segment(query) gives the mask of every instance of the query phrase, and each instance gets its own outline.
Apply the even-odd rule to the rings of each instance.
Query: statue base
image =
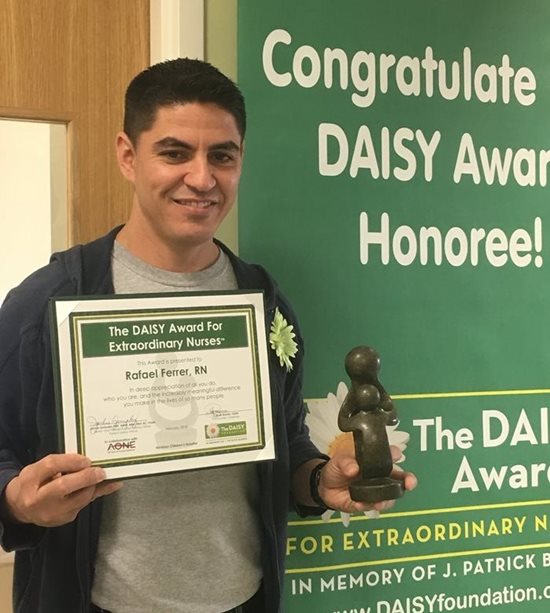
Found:
[[[359,479],[351,483],[349,489],[352,500],[359,502],[364,502],[373,503],[397,499],[403,496],[404,492],[404,487],[403,482],[388,477],[382,478]]]

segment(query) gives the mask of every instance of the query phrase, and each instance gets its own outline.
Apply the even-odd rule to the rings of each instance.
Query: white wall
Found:
[[[52,228],[54,220],[61,225],[61,233],[66,235],[66,202],[64,196],[66,192],[66,170],[62,170],[62,179],[65,183],[59,191],[63,201],[56,206],[52,205],[52,126],[46,123],[0,119],[0,167],[1,171],[0,192],[0,303],[4,298],[8,290],[16,285],[31,272],[47,263],[54,243]],[[51,212],[59,208],[59,216]],[[64,141],[65,128],[57,125],[62,130]],[[66,159],[64,152],[60,158]]]

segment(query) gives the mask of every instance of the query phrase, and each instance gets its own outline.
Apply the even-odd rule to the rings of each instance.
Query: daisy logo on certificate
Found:
[[[205,427],[206,435],[207,438],[218,438],[220,434],[220,429],[217,423],[212,423]]]
[[[348,392],[348,386],[343,382],[339,382],[336,393],[329,393],[325,399],[315,399],[307,400],[308,411],[306,421],[310,431],[311,438],[320,451],[332,457],[339,451],[347,451],[354,455],[354,444],[352,432],[341,432],[338,427],[338,415],[342,404]],[[388,441],[390,445],[398,447],[402,453],[399,463],[405,460],[403,453],[406,448],[410,437],[407,432],[397,430],[398,425],[387,426]],[[348,526],[350,522],[350,513],[340,512],[343,525]],[[329,509],[322,516],[323,520],[328,521],[337,511]],[[378,511],[364,511],[366,517],[378,517]],[[396,470],[402,470],[399,466],[395,466]]]
[[[211,423],[205,427],[205,434],[206,438],[211,439],[232,437],[233,438],[242,437],[246,436],[248,430],[246,421],[233,421],[235,422],[215,423]]]

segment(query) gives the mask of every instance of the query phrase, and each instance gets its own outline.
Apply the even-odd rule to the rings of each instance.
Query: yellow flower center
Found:
[[[334,438],[329,445],[327,454],[332,457],[338,453],[343,453],[348,454],[355,455],[355,450],[353,436],[352,432],[346,432],[340,434]]]

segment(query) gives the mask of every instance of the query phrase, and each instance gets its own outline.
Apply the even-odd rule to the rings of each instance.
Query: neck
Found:
[[[136,257],[155,267],[172,272],[195,272],[206,269],[216,261],[219,255],[219,248],[212,239],[206,243],[194,244],[190,242],[180,241],[169,242],[164,239],[160,240],[151,232],[142,233],[135,230],[129,220],[117,235],[116,240]]]

